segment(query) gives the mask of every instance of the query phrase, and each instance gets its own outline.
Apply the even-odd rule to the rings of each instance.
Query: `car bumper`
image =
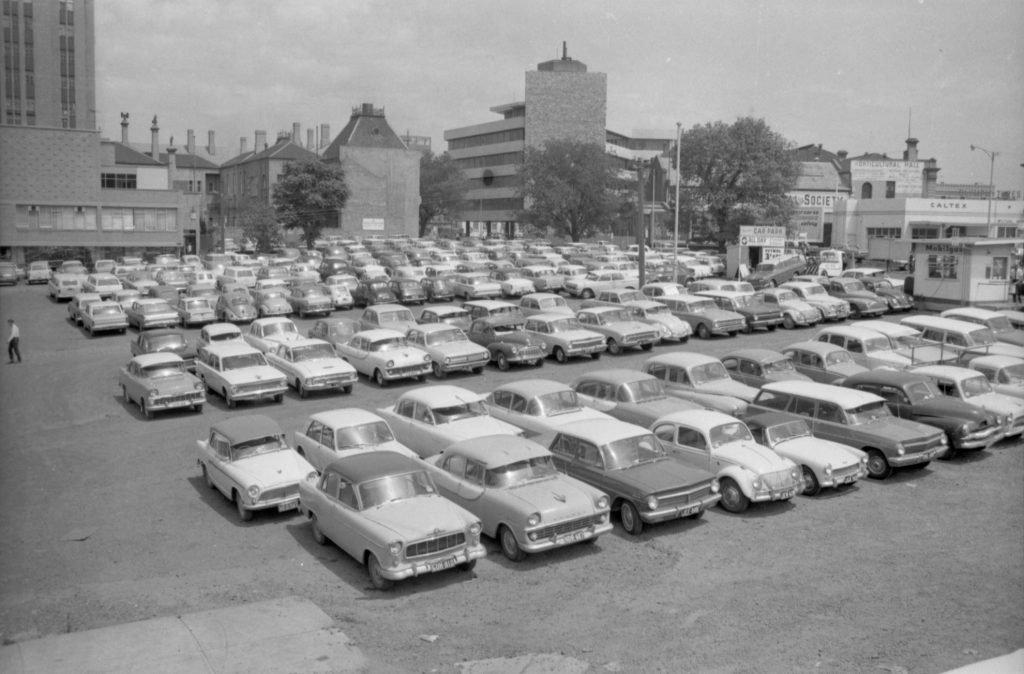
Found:
[[[525,536],[520,541],[520,548],[527,553],[536,553],[560,547],[595,538],[612,530],[613,526],[607,512],[602,515],[597,515],[570,522],[558,523],[541,527],[525,532]]]
[[[400,379],[417,377],[428,374],[431,370],[431,363],[425,363],[421,366],[415,366],[411,367],[387,369],[380,369],[386,380],[391,381]]]
[[[602,343],[586,346],[569,346],[564,348],[566,354],[571,357],[585,356],[603,352],[607,350],[607,344],[603,342]]]
[[[647,523],[657,523],[691,516],[702,512],[714,506],[721,498],[720,493],[712,493],[701,499],[683,504],[660,507],[652,511],[643,511],[639,513],[641,520]]]
[[[852,484],[859,480],[867,477],[867,468],[859,465],[851,469],[836,471],[830,476],[819,475],[818,478],[820,486],[824,488],[833,488],[842,486]]]
[[[486,556],[486,550],[481,543],[474,546],[467,546],[454,552],[449,552],[426,559],[413,562],[404,562],[396,566],[382,567],[382,575],[389,580],[402,580],[408,578],[451,569],[457,566]]]
[[[167,319],[145,320],[139,322],[139,329],[142,330],[158,328],[164,328],[175,327],[179,325],[180,320],[176,317],[173,319]]]
[[[207,401],[204,391],[197,391],[193,393],[147,399],[146,403],[149,410],[157,411],[183,408],[203,404]]]
[[[998,442],[1002,439],[1007,436],[1007,429],[1000,427],[992,427],[985,429],[970,433],[962,437],[954,437],[950,446],[958,450],[967,449],[983,449]]]
[[[90,332],[119,331],[127,330],[128,326],[127,320],[115,323],[98,323],[87,327]]]
[[[905,454],[900,456],[886,456],[888,463],[894,467],[900,467],[919,464],[928,462],[936,458],[942,453],[946,452],[946,446],[942,445],[918,452]]]
[[[357,376],[354,372],[342,375],[318,377],[312,377],[302,382],[305,389],[312,390],[321,390],[338,389],[355,384],[357,380]]]
[[[470,371],[476,368],[483,367],[489,362],[490,358],[490,353],[473,358],[456,362],[435,361],[438,366],[445,372]],[[539,357],[543,357],[542,353]]]
[[[231,392],[231,398],[234,400],[256,400],[268,398],[272,398],[278,395],[282,395],[286,392],[288,388],[286,384],[275,386],[269,386],[256,389],[244,389]]]
[[[754,493],[748,500],[757,503],[791,499],[794,496],[802,491],[802,483],[797,482],[793,485],[786,488],[761,490]]]

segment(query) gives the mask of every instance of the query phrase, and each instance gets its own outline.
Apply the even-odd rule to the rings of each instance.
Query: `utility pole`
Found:
[[[994,190],[994,158],[1000,154],[994,151],[988,150],[979,146],[971,145],[970,148],[972,151],[977,150],[981,151],[989,156],[990,160],[990,178],[988,196],[987,229],[991,231],[992,215],[992,202]],[[985,236],[991,236],[991,232],[987,231]]]
[[[645,270],[646,258],[645,251],[646,243],[644,213],[643,212],[644,199],[643,186],[643,162],[638,158],[636,159],[637,181],[638,211],[636,236],[638,248],[639,284],[642,287],[645,283]]]
[[[680,187],[680,155],[681,122],[677,122],[675,174],[674,230],[673,245],[673,281],[678,283],[678,254],[679,232],[679,209]]]

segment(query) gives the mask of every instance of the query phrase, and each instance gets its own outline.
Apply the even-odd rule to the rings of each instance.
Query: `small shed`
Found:
[[[1021,244],[1019,239],[960,238],[914,240],[912,244],[913,266],[912,287],[907,289],[914,297],[918,307],[926,310],[939,311],[956,306],[980,306],[1008,304],[1011,300],[1012,292],[1010,285],[1011,270],[1018,261],[1017,250]]]

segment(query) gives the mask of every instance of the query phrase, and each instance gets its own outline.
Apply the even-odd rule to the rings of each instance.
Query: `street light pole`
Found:
[[[677,122],[676,149],[676,163],[674,215],[673,267],[673,281],[678,283],[678,254],[679,232],[679,206],[680,184],[680,152],[681,122]]]
[[[645,270],[646,258],[645,251],[646,243],[644,214],[643,211],[644,204],[643,181],[643,162],[638,158],[636,159],[637,181],[638,211],[636,236],[638,248],[639,286],[645,285]]]
[[[988,150],[979,146],[971,145],[970,147],[972,151],[977,150],[981,151],[990,157],[990,176],[988,200],[987,227],[991,231],[992,213],[992,201],[994,189],[994,162],[995,158],[999,153],[994,151]],[[989,230],[985,235],[991,235]]]

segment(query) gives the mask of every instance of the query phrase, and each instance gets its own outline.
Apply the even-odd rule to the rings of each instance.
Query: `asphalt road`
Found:
[[[312,413],[345,406],[380,408],[417,382],[380,389],[363,378],[352,395],[287,396],[282,404],[242,404],[230,412],[219,397],[211,397],[202,414],[170,413],[147,420],[120,399],[116,370],[128,360],[130,333],[90,338],[66,320],[66,306],[48,301],[45,286],[0,288],[0,326],[13,316],[21,327],[23,364],[0,366],[0,541],[0,635],[7,641],[293,595],[307,597],[326,611],[366,654],[411,672],[456,672],[458,662],[535,653],[559,653],[589,663],[592,671],[652,672],[941,671],[1024,647],[1024,446],[1007,441],[985,452],[811,498],[753,508],[740,516],[716,509],[701,519],[648,527],[638,539],[616,529],[593,546],[575,546],[513,564],[488,540],[489,556],[471,573],[443,573],[404,582],[388,593],[373,591],[363,569],[333,546],[319,547],[295,514],[258,514],[252,523],[240,524],[230,503],[204,486],[195,462],[195,443],[212,423],[235,413],[267,413],[291,433]],[[648,354],[640,351],[619,356],[482,375],[452,375],[445,381],[483,393],[512,377],[543,377],[564,381],[595,367],[638,367]],[[693,339],[684,348],[720,356],[742,346],[776,347],[811,336],[815,330],[780,331],[704,341]],[[312,319],[297,322],[304,333]]]

